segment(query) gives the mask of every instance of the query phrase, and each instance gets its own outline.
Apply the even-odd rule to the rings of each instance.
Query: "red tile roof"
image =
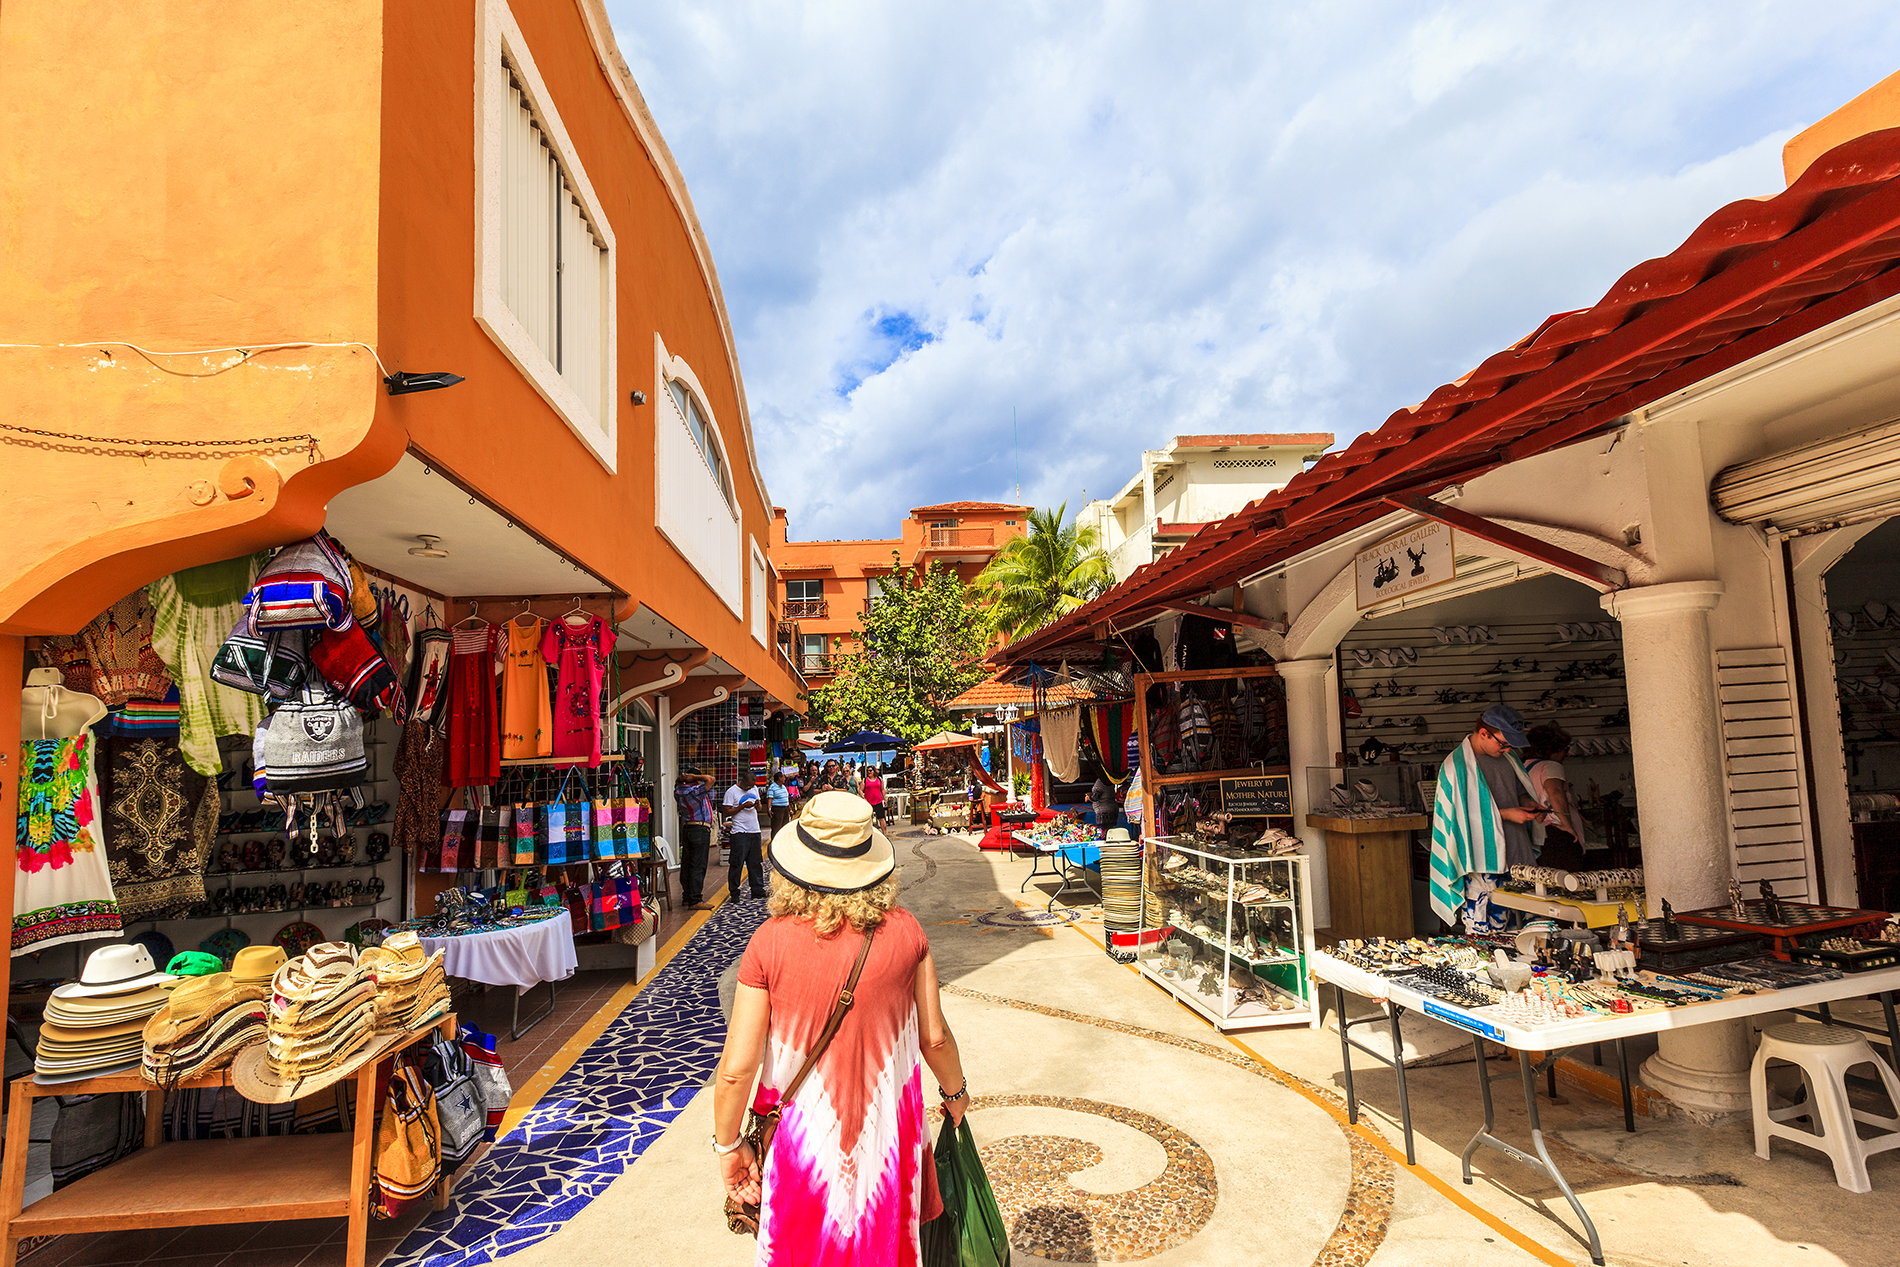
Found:
[[[996,653],[1001,661],[1048,660],[1047,646],[1084,635],[1093,624],[1138,622],[1158,610],[1158,601],[1206,593],[1392,513],[1387,496],[1427,494],[1502,465],[1613,430],[1629,412],[1900,292],[1900,128],[1855,137],[1814,161],[1791,187],[1774,197],[1733,202],[1706,219],[1675,252],[1631,268],[1595,306],[1547,318],[1533,333],[1320,462],[1226,520],[1214,524],[1059,622]]]
[[[1028,687],[999,680],[1001,675],[996,675],[972,688],[950,702],[948,708],[962,710],[987,710],[1009,705],[1025,708],[1033,706],[1035,702],[1034,696]],[[1071,686],[1054,686],[1042,693],[1046,702],[1065,704],[1094,700],[1095,694],[1086,688]]]
[[[927,511],[1027,511],[1033,508],[1026,505],[969,501],[960,501],[928,505],[912,508],[910,513],[914,516]]]

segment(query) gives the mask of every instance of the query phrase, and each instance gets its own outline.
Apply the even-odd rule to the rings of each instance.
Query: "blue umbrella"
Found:
[[[822,750],[825,754],[855,752],[880,752],[909,746],[907,742],[898,737],[868,730],[860,732],[826,745]]]

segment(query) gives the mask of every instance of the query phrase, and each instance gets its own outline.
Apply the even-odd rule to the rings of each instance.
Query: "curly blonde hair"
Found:
[[[877,928],[896,903],[899,885],[895,870],[883,881],[868,889],[845,895],[823,893],[797,884],[775,870],[771,875],[767,911],[773,917],[809,918],[816,936],[827,939],[847,925],[860,934]]]

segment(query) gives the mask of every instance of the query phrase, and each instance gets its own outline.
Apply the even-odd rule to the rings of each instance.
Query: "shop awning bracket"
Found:
[[[1239,610],[1230,611],[1185,601],[1166,600],[1157,602],[1158,607],[1185,614],[1204,616],[1209,619],[1277,634],[1283,634],[1287,631],[1285,623],[1261,617]]]
[[[1510,550],[1577,579],[1603,592],[1629,588],[1628,577],[1623,571],[1418,494],[1384,497],[1385,503],[1442,523],[1479,540]]]

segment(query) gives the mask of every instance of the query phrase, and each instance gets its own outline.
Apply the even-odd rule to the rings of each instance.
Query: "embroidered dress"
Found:
[[[570,625],[565,618],[550,622],[541,642],[541,652],[546,661],[557,668],[553,715],[554,730],[552,756],[585,758],[590,766],[600,765],[601,686],[608,657],[612,652],[614,639],[610,628],[597,616],[590,616],[586,625]]]
[[[541,650],[546,624],[537,619],[525,625],[511,619],[502,626],[506,634],[506,666],[503,672],[503,758],[532,758],[553,755],[553,724],[547,662]]]
[[[878,929],[849,1013],[813,1072],[784,1111],[766,1167],[757,1260],[761,1267],[875,1267],[920,1263],[919,1222],[942,1208],[923,1154],[929,1143],[915,996],[915,972],[929,950],[923,931],[909,911],[892,909]],[[847,928],[825,941],[814,938],[808,921],[782,917],[770,920],[755,933],[740,964],[739,983],[767,990],[771,999],[770,1034],[755,1107],[770,1110],[819,1037],[859,950],[860,935]]]
[[[449,660],[449,708],[448,749],[443,783],[455,787],[493,784],[499,778],[501,753],[500,732],[496,706],[496,675],[503,666],[503,643],[501,630],[489,623],[454,630]]]
[[[89,730],[72,738],[28,740],[21,743],[12,954],[16,956],[65,942],[120,935],[122,924],[100,835],[100,802],[93,762],[95,739]]]

